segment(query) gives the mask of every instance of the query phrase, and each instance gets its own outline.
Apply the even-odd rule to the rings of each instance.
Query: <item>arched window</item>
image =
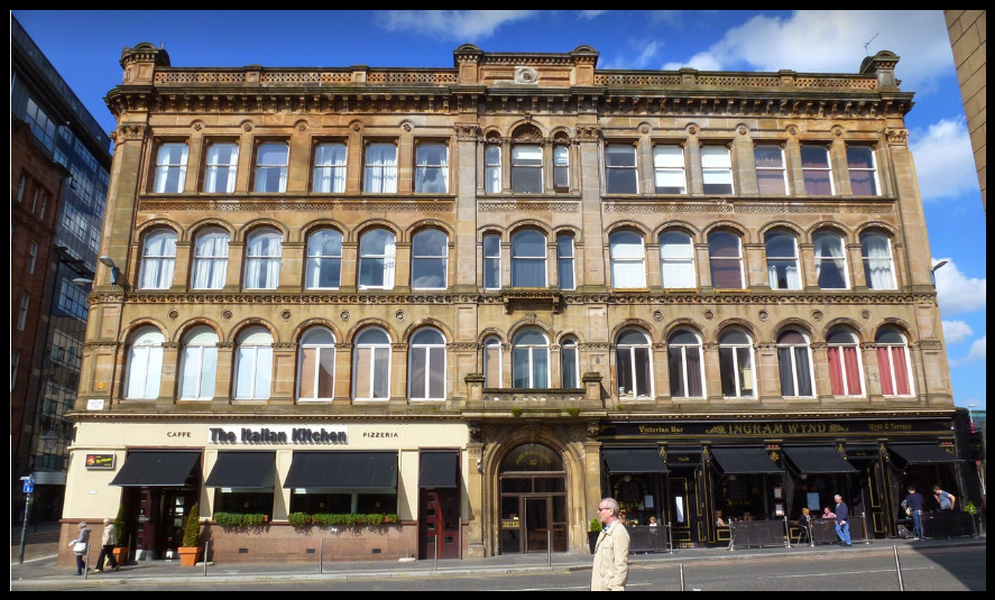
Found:
[[[339,289],[341,281],[342,248],[343,236],[339,231],[332,229],[320,229],[308,235],[307,250],[306,281],[306,289]]]
[[[279,285],[282,250],[282,235],[276,230],[265,228],[254,231],[248,236],[246,252],[245,289],[277,289]]]
[[[612,287],[618,289],[646,287],[646,282],[643,241],[640,235],[632,231],[618,231],[610,235],[610,252]]]
[[[358,285],[359,289],[393,289],[394,285],[395,261],[395,235],[386,229],[374,229],[364,233],[360,238],[359,253]]]
[[[503,387],[502,365],[502,345],[500,339],[496,337],[489,337],[484,341],[483,348],[483,371],[485,380],[484,385],[485,388],[499,388]]]
[[[356,337],[354,344],[354,359],[353,370],[354,374],[353,391],[354,400],[388,400],[390,395],[391,343],[390,338],[386,332],[379,328],[373,327],[365,330]]]
[[[842,236],[832,231],[822,230],[813,234],[816,274],[820,289],[849,289],[846,253]]]
[[[876,335],[876,347],[883,395],[909,396],[913,394],[911,360],[907,341],[904,335],[894,327],[882,327]]]
[[[269,331],[261,326],[253,326],[245,329],[238,337],[236,354],[235,383],[235,399],[239,400],[260,399],[268,399],[270,395],[271,382],[273,366],[273,338]]]
[[[445,289],[447,285],[448,253],[448,236],[440,230],[428,229],[420,231],[413,236],[411,255],[411,289]]]
[[[797,244],[794,236],[782,231],[774,231],[766,233],[765,238],[769,284],[771,289],[786,290],[798,290],[802,289],[799,267]]]
[[[544,235],[535,230],[524,230],[516,233],[512,236],[512,262],[511,283],[512,287],[524,287],[529,288],[546,287],[546,239]]]
[[[704,385],[704,367],[702,359],[702,343],[698,334],[688,329],[679,329],[670,334],[668,341],[668,354],[670,377],[670,393],[672,398],[701,398],[705,396]]]
[[[229,235],[224,229],[210,228],[199,232],[196,237],[194,251],[192,285],[192,289],[223,289],[226,283],[227,270],[229,251]]]
[[[332,332],[324,327],[312,327],[305,332],[301,339],[299,352],[298,397],[301,401],[328,401],[334,398],[334,387],[335,345],[336,341]]]
[[[863,396],[862,358],[860,354],[857,336],[850,330],[840,325],[831,329],[827,336],[829,370],[830,368],[831,391],[834,396]]]
[[[648,399],[653,397],[653,390],[651,350],[649,337],[642,331],[637,329],[627,329],[620,332],[616,340],[616,368],[618,388],[618,397],[624,399]]]
[[[783,332],[778,336],[777,343],[779,374],[782,396],[789,397],[806,397],[814,395],[812,379],[811,352],[808,338],[803,333],[790,329]]]
[[[411,338],[409,354],[409,397],[413,400],[444,400],[446,396],[446,350],[445,339],[439,331],[433,328],[424,328],[416,332]]]
[[[549,344],[545,334],[538,330],[532,329],[527,329],[515,334],[512,345],[513,375],[512,387],[519,389],[540,389],[549,387]]]
[[[863,263],[866,283],[868,288],[873,289],[892,290],[897,288],[894,271],[890,237],[876,231],[864,231],[860,236]]]
[[[743,269],[740,239],[729,232],[717,231],[708,235],[710,268],[711,266],[712,287],[720,289],[743,289]]]
[[[578,345],[577,340],[571,337],[566,337],[560,342],[561,388],[581,388],[579,369]]]
[[[164,336],[159,330],[151,326],[146,326],[138,329],[131,335],[128,344],[128,372],[124,397],[128,399],[157,399],[160,393],[163,358],[163,350]]]
[[[147,234],[144,239],[139,288],[144,290],[167,289],[172,285],[175,262],[177,235],[173,230],[161,229]]]
[[[662,284],[664,288],[677,289],[689,289],[697,287],[694,260],[694,250],[691,236],[683,232],[677,231],[669,231],[661,234],[659,238],[661,265]]]
[[[214,397],[218,354],[217,348],[218,334],[210,327],[201,325],[193,328],[184,335],[179,386],[181,400],[209,400]]]
[[[756,382],[753,356],[754,352],[751,338],[744,330],[737,328],[729,328],[720,335],[719,342],[720,375],[723,397],[734,398],[756,397]]]

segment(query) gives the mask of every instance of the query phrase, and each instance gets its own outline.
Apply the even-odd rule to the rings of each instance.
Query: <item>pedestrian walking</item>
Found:
[[[630,536],[619,516],[619,503],[614,498],[605,498],[600,501],[597,516],[603,527],[596,542],[592,574],[591,591],[624,591],[628,576],[628,559],[630,544]]]
[[[911,517],[913,525],[913,540],[921,540],[923,536],[922,527],[922,514],[924,510],[924,500],[921,494],[917,492],[915,486],[908,486],[908,494],[903,503],[909,516]]]
[[[93,572],[98,573],[102,572],[104,569],[105,558],[109,564],[108,569],[112,571],[117,571],[120,566],[117,562],[113,550],[117,540],[116,528],[113,522],[108,518],[104,518],[103,521],[104,528],[102,536],[101,549],[97,560],[96,567]]]
[[[836,504],[835,510],[836,532],[842,544],[846,547],[852,547],[849,522],[850,518],[849,509],[847,505],[843,500],[841,495],[837,494],[834,497]]]
[[[68,544],[75,554],[77,569],[76,576],[82,576],[86,570],[85,557],[87,556],[89,547],[89,538],[91,531],[85,521],[78,522],[78,535]]]

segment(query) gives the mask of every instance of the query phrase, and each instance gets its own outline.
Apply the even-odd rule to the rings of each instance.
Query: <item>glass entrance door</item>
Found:
[[[549,525],[551,521],[551,499],[547,497],[541,498],[524,498],[525,529],[526,553],[533,552],[546,552],[549,546],[551,531]]]

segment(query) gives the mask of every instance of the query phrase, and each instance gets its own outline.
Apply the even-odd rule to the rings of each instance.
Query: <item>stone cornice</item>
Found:
[[[317,212],[340,211],[386,212],[452,212],[455,201],[450,197],[393,197],[388,201],[381,196],[376,198],[327,198],[311,196],[307,198],[291,197],[276,199],[270,197],[248,196],[237,198],[229,196],[218,198],[216,194],[207,199],[198,195],[184,196],[172,195],[168,198],[140,198],[140,210],[154,212],[236,212],[241,211],[264,212]]]

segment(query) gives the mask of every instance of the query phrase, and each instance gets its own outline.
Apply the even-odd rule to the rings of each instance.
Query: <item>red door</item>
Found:
[[[432,489],[422,489],[420,505],[421,509],[419,519],[420,559],[433,559],[437,557],[441,559],[460,558],[459,519],[459,500],[458,489]]]

